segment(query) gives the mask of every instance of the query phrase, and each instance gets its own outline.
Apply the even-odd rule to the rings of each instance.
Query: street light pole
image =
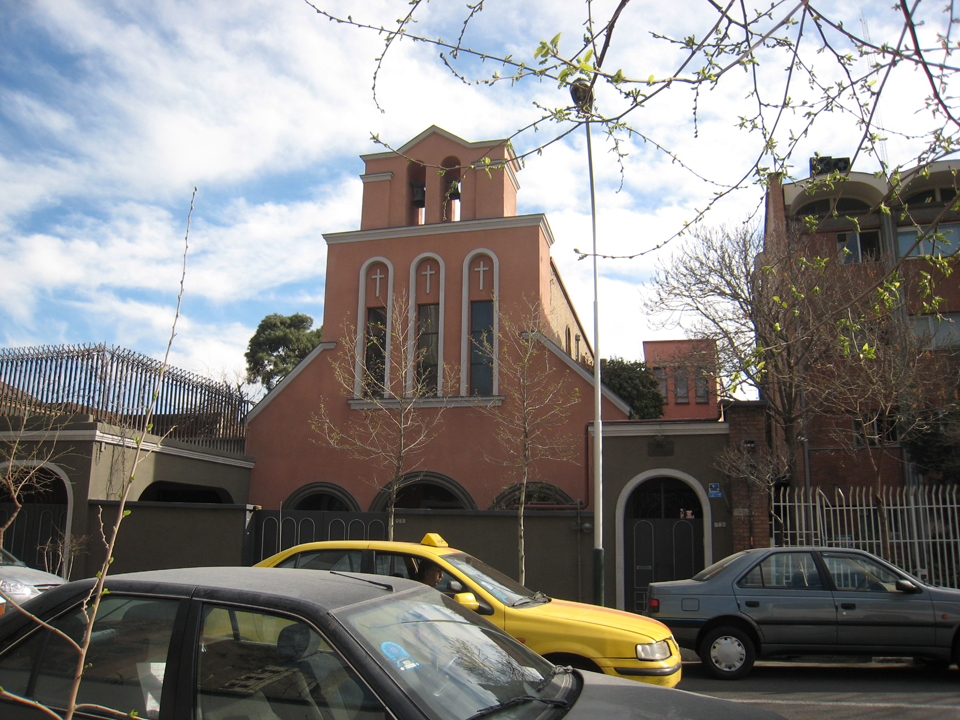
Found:
[[[593,594],[595,604],[602,606],[605,604],[605,568],[603,538],[603,503],[602,450],[601,367],[599,345],[599,313],[597,233],[595,193],[590,120],[593,98],[592,86],[584,80],[578,80],[571,85],[571,94],[580,114],[585,118],[585,123],[591,207],[592,236],[593,284],[594,293],[593,304],[594,331],[593,336],[594,370],[594,436],[593,440],[594,508]]]

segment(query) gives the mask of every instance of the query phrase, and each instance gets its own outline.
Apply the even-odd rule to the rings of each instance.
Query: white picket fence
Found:
[[[956,486],[924,486],[912,488],[883,487],[879,495],[885,508],[889,530],[890,561],[925,581],[937,585],[960,588],[960,489]],[[882,516],[875,502],[875,490],[866,486],[831,491],[816,488],[809,490],[784,488],[775,496],[771,516],[771,545],[789,547],[812,545],[859,548],[883,556]]]

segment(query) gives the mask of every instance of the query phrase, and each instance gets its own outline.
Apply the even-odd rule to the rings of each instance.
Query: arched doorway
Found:
[[[222,488],[167,481],[156,481],[147,486],[138,498],[139,502],[188,503],[219,504],[232,504],[233,500],[229,492]]]
[[[647,587],[652,582],[689,578],[705,566],[705,531],[709,524],[709,506],[704,500],[702,486],[692,478],[680,477],[672,474],[655,474],[636,480],[621,498],[620,506],[622,567],[618,584],[624,589],[620,599],[625,610],[642,613],[646,608]]]
[[[5,489],[0,490],[0,522],[6,523],[11,515],[17,515],[4,534],[3,546],[31,567],[66,576],[73,557],[86,549],[74,544],[71,532],[72,491],[65,474],[59,467],[50,464],[27,462],[12,464],[7,462],[0,465],[0,471],[11,469],[16,473],[22,470],[27,477],[20,480],[26,484],[19,497],[21,505],[19,512]]]

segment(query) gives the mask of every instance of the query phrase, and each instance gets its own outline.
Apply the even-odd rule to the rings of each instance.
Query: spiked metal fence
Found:
[[[240,390],[169,366],[164,371],[162,362],[133,351],[99,344],[0,349],[0,415],[87,414],[104,423],[143,430],[143,421],[154,391],[158,391],[151,432],[200,446],[243,453],[244,435],[243,418],[251,404]]]

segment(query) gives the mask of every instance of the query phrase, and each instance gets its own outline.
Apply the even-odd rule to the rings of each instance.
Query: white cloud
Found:
[[[8,343],[107,341],[155,354],[162,346],[178,286],[189,189],[200,186],[190,239],[184,313],[174,351],[176,360],[192,371],[242,365],[242,352],[259,319],[268,312],[306,312],[321,320],[326,251],[322,233],[358,229],[362,167],[357,155],[382,150],[368,139],[371,132],[398,146],[434,123],[470,141],[505,137],[540,115],[536,102],[548,107],[567,104],[566,92],[549,79],[489,87],[464,84],[444,69],[435,46],[403,40],[390,47],[376,87],[383,113],[373,105],[370,85],[385,36],[326,21],[303,2],[159,0],[147,4],[113,0],[60,0],[14,5],[18,31],[0,51],[9,74],[0,81],[0,339]],[[602,352],[634,358],[656,331],[644,329],[641,292],[663,245],[721,188],[702,179],[737,182],[756,156],[759,138],[736,128],[751,76],[737,70],[716,92],[703,90],[697,98],[680,84],[627,117],[652,140],[680,153],[689,170],[638,136],[624,143],[626,164],[623,177],[601,133],[593,133],[600,253],[616,255],[646,254],[635,259],[601,262]],[[588,331],[592,331],[593,280],[590,260],[578,261],[573,249],[589,250],[591,229],[584,133],[582,129],[530,159],[521,175],[520,212],[546,212],[557,239],[553,254]],[[561,52],[572,54],[580,43],[587,6],[580,0],[488,0],[464,38],[464,46],[482,48],[498,43],[526,60],[539,41],[561,32]],[[714,20],[713,12],[678,12],[674,4],[633,2],[620,18],[605,67],[663,77],[677,68],[680,49],[650,35],[651,30],[702,37]],[[846,157],[857,138],[852,119],[837,112],[801,142],[796,163],[800,175],[814,151]],[[893,103],[882,108],[884,120],[909,128],[911,108],[922,107],[923,78],[905,74],[891,81]],[[322,4],[377,24],[391,22],[410,7],[395,0],[335,0]],[[462,4],[422,4],[419,28],[455,41],[461,31]],[[756,187],[725,199],[707,222],[743,217],[757,207],[761,192]],[[866,6],[874,38],[888,38],[896,14]],[[514,146],[523,153],[552,137],[559,125],[518,136]],[[857,23],[865,4],[842,1],[831,9],[848,24]],[[895,159],[915,150],[917,141],[892,135],[888,150]],[[773,88],[782,78],[782,63],[760,68],[760,86]],[[596,18],[607,17],[619,0],[595,0],[591,5]],[[621,100],[602,88],[597,101],[606,110]],[[800,114],[783,119],[800,129]]]

